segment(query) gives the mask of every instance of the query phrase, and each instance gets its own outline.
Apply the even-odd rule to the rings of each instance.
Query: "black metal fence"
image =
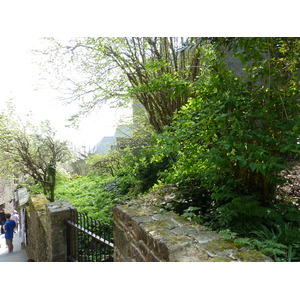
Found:
[[[108,262],[113,261],[113,238],[112,227],[102,223],[98,220],[92,218],[83,213],[72,211],[72,215],[71,219],[66,221],[67,225],[67,233],[68,255],[68,261],[87,262]]]

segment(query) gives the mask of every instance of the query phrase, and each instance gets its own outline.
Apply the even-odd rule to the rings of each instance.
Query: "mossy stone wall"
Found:
[[[29,207],[27,207],[27,241],[26,250],[28,258],[33,259],[37,262],[42,262],[49,261],[49,240],[47,236],[46,215],[46,205],[48,201],[45,196],[41,195],[37,195],[35,196],[31,196],[29,200]]]
[[[37,262],[67,262],[67,256],[66,220],[70,219],[71,212],[76,208],[67,201],[49,202],[44,195],[38,195],[36,196],[31,196],[29,200],[29,205],[27,208],[27,241],[26,250],[28,258],[33,259]]]
[[[150,206],[136,202],[134,203],[115,206],[113,210],[114,218],[114,261],[119,262],[234,262],[266,262],[272,260],[256,251],[248,250],[233,242],[223,240],[217,232],[210,231],[205,227],[185,219],[172,212],[167,211],[155,206]]]
[[[51,202],[46,205],[46,210],[48,233],[48,238],[50,242],[49,253],[49,261],[56,262],[67,262],[67,227],[65,221],[71,219],[71,215],[72,211],[77,209],[71,204],[67,201],[58,201],[56,202]]]

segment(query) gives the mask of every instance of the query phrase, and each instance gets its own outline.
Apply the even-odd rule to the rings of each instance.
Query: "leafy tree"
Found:
[[[123,161],[122,157],[118,151],[114,150],[115,151],[109,151],[109,153],[105,154],[94,154],[87,157],[86,162],[87,164],[90,168],[90,172],[99,175],[106,175],[115,176],[115,174],[119,168],[120,168]]]
[[[69,156],[69,151],[65,143],[55,139],[55,132],[51,127],[49,121],[42,122],[40,126],[36,127],[29,123],[23,123],[21,120],[14,117],[15,113],[11,106],[7,114],[1,112],[0,119],[0,139],[1,137],[0,152],[1,170],[18,178],[21,175],[28,175],[36,182],[40,183],[43,189],[44,194],[49,196],[50,200],[54,202],[54,194],[56,178],[56,171],[57,163],[66,161]]]
[[[161,132],[164,126],[171,123],[174,112],[187,102],[188,98],[193,95],[193,85],[200,73],[204,72],[200,65],[200,58],[203,54],[203,50],[198,44],[198,38],[136,37],[130,38],[80,38],[71,40],[68,45],[64,45],[53,39],[48,39],[52,44],[43,52],[48,60],[46,66],[50,72],[57,71],[61,89],[66,89],[69,93],[69,101],[78,101],[81,114],[86,114],[96,106],[109,101],[113,102],[117,100],[119,105],[122,100],[134,99],[141,103],[148,115],[150,123],[156,131]],[[71,76],[75,70],[79,73],[71,77]],[[193,48],[187,45],[193,43]],[[70,119],[78,118],[78,115]]]

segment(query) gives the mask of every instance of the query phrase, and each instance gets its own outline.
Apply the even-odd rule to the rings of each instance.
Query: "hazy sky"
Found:
[[[16,106],[18,114],[25,114],[32,110],[35,122],[39,122],[44,119],[49,119],[58,132],[58,137],[62,139],[66,139],[71,141],[77,145],[84,145],[88,147],[93,147],[104,136],[113,135],[117,124],[120,117],[124,112],[106,107],[96,110],[89,116],[84,118],[80,123],[79,130],[71,129],[65,127],[68,118],[71,114],[76,112],[76,107],[69,105],[63,105],[57,98],[60,94],[56,91],[46,88],[36,90],[38,79],[38,69],[36,65],[32,63],[32,56],[30,53],[30,49],[38,47],[42,43],[38,37],[31,37],[29,36],[23,39],[13,38],[6,42],[5,46],[0,48],[0,78],[1,82],[0,89],[0,109],[4,109],[6,101],[12,98]]]

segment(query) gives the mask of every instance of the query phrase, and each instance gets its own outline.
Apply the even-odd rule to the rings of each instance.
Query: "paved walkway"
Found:
[[[14,248],[14,252],[10,253],[8,251],[6,244],[5,239],[3,234],[0,235],[0,262],[27,262],[27,255],[25,250],[21,248],[21,241],[19,238],[19,232],[18,232],[14,234],[13,242]]]

